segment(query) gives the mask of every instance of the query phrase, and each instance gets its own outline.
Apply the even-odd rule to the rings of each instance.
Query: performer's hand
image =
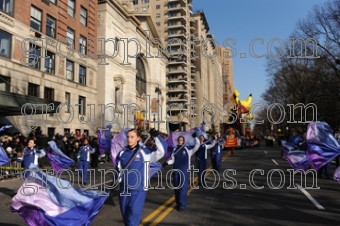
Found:
[[[164,167],[168,166],[168,163],[166,162],[165,161],[162,165],[162,167]]]
[[[149,134],[153,137],[157,137],[159,135],[159,131],[155,130],[157,129],[152,128],[149,133],[151,133]]]
[[[196,138],[197,137],[197,133],[195,131],[192,135],[193,138]]]

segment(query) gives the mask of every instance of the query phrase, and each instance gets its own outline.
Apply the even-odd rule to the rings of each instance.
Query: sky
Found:
[[[203,10],[210,28],[209,32],[213,34],[217,44],[222,45],[227,38],[236,38],[236,43],[234,46],[231,40],[227,43],[234,48],[233,67],[235,89],[240,92],[240,100],[245,100],[251,92],[253,96],[252,104],[261,103],[261,94],[266,90],[268,77],[265,69],[266,62],[265,58],[255,58],[250,55],[249,46],[253,39],[260,38],[265,39],[262,45],[259,40],[254,43],[254,53],[259,56],[267,54],[267,47],[270,46],[270,41],[277,38],[284,41],[290,36],[296,27],[299,19],[304,19],[315,4],[325,3],[325,0],[193,0],[193,6],[194,10]],[[246,57],[242,59],[240,53],[246,53]],[[273,47],[278,46],[278,42],[274,42]]]

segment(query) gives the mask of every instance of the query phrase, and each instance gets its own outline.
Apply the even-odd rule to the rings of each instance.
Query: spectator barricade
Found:
[[[21,165],[21,163],[12,162],[1,166],[0,167],[0,180],[10,178],[16,177],[20,177],[20,176],[24,170],[24,169]]]

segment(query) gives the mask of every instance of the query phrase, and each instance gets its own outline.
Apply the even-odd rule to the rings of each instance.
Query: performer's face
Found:
[[[35,144],[34,140],[29,140],[28,145],[29,148],[31,148],[35,146]]]
[[[203,143],[204,141],[204,136],[201,135],[199,138],[200,142]]]
[[[178,140],[178,145],[182,146],[184,143],[184,138],[183,137],[179,137]]]
[[[136,145],[140,138],[135,131],[130,131],[129,133],[128,131],[127,138],[128,145],[132,147]]]

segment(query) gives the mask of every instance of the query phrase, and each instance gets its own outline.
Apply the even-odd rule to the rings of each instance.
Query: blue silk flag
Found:
[[[59,149],[54,141],[50,141],[48,142],[49,146],[48,150],[47,155],[50,161],[52,168],[58,173],[63,170],[66,169],[68,169],[71,165],[75,164],[74,160],[73,160],[67,156]]]
[[[167,154],[166,152],[165,159],[167,160],[170,158],[174,148],[178,145],[178,137],[183,136],[185,141],[185,146],[191,149],[195,146],[196,142],[194,138],[192,137],[193,133],[196,133],[197,137],[200,137],[202,134],[207,141],[208,137],[207,134],[205,131],[205,123],[201,123],[200,127],[197,127],[184,132],[171,132],[166,141],[167,141],[168,147]]]
[[[1,144],[0,145],[0,166],[6,164],[10,162],[10,160],[7,154]]]
[[[6,126],[2,126],[0,129],[0,132],[4,131],[4,130],[12,127],[12,125],[4,125]]]
[[[285,158],[293,169],[297,170],[301,170],[305,171],[308,170],[311,165],[306,156],[306,154],[304,151],[294,150],[285,154]]]
[[[24,187],[25,183],[20,187],[16,195],[12,199],[10,208],[12,212],[17,212],[22,219],[29,225],[50,226],[73,225],[86,226],[90,226],[96,216],[104,203],[108,196],[104,196],[101,191],[87,190],[78,189],[71,185],[70,182],[53,176],[48,175],[40,171],[34,173],[30,172],[30,176],[27,178],[29,186]]]
[[[333,131],[327,123],[323,122],[317,122],[308,124],[307,137],[307,148],[306,152],[307,158],[311,164],[313,168],[317,170],[319,169],[331,161],[340,154],[340,146],[338,142],[333,135]]]
[[[111,148],[111,144],[112,136],[111,131],[112,125],[107,125],[106,129],[104,130],[98,130],[97,133],[97,137],[99,146],[99,150],[101,154],[105,154],[110,152]]]
[[[283,141],[281,141],[282,147],[282,152],[283,156],[284,156],[290,152],[291,151],[295,150],[298,147],[293,144],[289,142],[281,140]]]
[[[127,140],[127,132],[130,130],[128,129],[123,129],[120,133],[116,134],[112,139],[111,144],[111,152],[112,162],[115,168],[117,166],[116,164],[116,160],[118,153],[122,150],[128,145]],[[149,176],[150,180],[161,168],[162,170],[162,165],[158,162],[152,162],[151,164],[150,162]],[[163,150],[166,151],[166,150],[167,149]]]

